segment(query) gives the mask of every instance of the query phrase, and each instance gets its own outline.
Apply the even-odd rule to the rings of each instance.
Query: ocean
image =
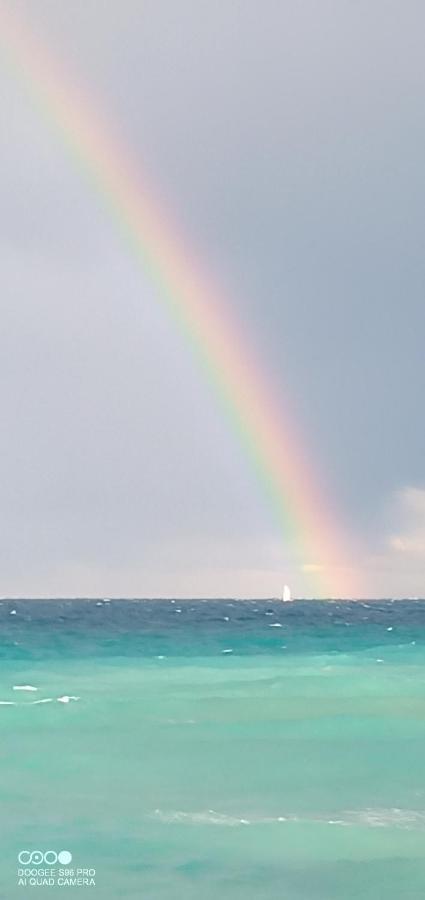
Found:
[[[67,898],[89,896],[105,900],[353,900],[423,900],[425,893],[425,602],[411,600],[376,602],[159,600],[27,600],[0,602],[1,685],[0,690],[1,815],[0,896],[6,900],[29,897]]]

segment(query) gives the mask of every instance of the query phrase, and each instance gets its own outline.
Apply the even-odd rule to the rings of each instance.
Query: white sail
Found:
[[[282,596],[282,601],[285,602],[290,602],[292,598],[291,597],[291,593],[290,589],[288,585],[284,585]]]

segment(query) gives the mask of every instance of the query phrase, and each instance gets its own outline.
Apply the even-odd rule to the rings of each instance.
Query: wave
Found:
[[[38,690],[38,688],[34,686],[30,685],[13,685],[13,690],[18,691],[25,691],[34,692]]]
[[[212,810],[208,810],[199,812],[167,811],[156,809],[153,814],[154,817],[164,823],[211,825],[232,826],[244,824],[252,824],[249,820],[239,817],[219,813]]]
[[[199,825],[233,827],[252,825],[260,825],[284,823],[313,824],[324,824],[343,827],[360,826],[373,828],[380,827],[392,827],[408,830],[425,829],[425,811],[395,808],[367,808],[358,810],[346,810],[337,813],[296,815],[292,813],[277,816],[245,815],[227,814],[218,812],[212,809],[194,812],[178,810],[166,810],[156,809],[149,816],[165,824]]]
[[[354,810],[346,812],[347,824],[363,824],[373,827],[381,827],[418,828],[425,828],[425,811],[397,808],[367,808],[359,811]]]
[[[54,702],[55,701],[63,704],[67,704],[73,701],[75,702],[80,700],[81,698],[77,696],[71,695],[66,695],[55,698],[43,698],[31,701],[23,702],[19,703],[16,701],[4,700],[0,700],[0,705],[7,706],[15,705],[16,706],[24,706],[37,705]],[[26,689],[32,690],[29,688],[21,688]]]

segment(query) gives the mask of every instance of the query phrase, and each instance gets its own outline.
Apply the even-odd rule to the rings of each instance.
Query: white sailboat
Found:
[[[290,602],[292,601],[291,592],[289,586],[285,584],[283,589],[282,596],[282,602]]]

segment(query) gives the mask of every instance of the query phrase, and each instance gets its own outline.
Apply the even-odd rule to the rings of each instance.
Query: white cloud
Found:
[[[387,507],[378,547],[371,552],[367,566],[371,596],[384,596],[397,597],[416,596],[425,597],[425,488],[410,485],[402,488],[394,493]]]
[[[389,549],[397,555],[419,559],[425,563],[425,488],[407,487],[396,494],[396,509],[398,513],[397,524],[397,531],[388,538]]]

